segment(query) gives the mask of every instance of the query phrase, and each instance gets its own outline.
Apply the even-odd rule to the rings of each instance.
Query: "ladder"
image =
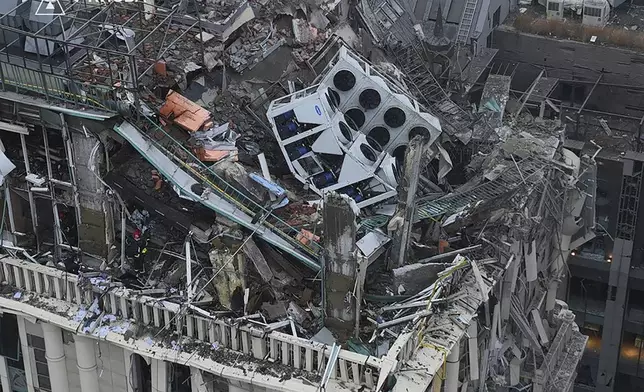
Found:
[[[465,6],[461,20],[459,26],[456,40],[456,44],[460,45],[467,44],[467,40],[470,34],[473,22],[474,16],[478,2],[478,0],[467,0]]]

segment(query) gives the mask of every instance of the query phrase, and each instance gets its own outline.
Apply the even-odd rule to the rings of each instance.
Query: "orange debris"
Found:
[[[176,92],[171,90],[166,97],[166,101],[160,109],[160,115],[168,121],[173,122],[190,132],[195,132],[201,130],[204,124],[211,124],[210,118],[211,114],[205,109]]]

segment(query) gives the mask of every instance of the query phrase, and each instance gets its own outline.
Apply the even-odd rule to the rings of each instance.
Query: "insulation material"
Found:
[[[1,186],[4,182],[5,177],[12,171],[17,167],[7,158],[7,156],[3,153],[5,152],[0,152],[0,184]]]
[[[538,273],[537,264],[536,241],[533,240],[530,244],[524,244],[525,269],[526,274],[526,278],[528,282],[532,282],[536,281]]]

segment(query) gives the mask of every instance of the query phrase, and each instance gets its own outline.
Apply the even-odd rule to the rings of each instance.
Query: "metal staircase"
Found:
[[[467,44],[467,40],[470,34],[474,16],[478,2],[478,0],[467,0],[465,6],[461,20],[459,26],[456,40],[456,44],[460,45]]]
[[[313,241],[300,241],[297,236],[301,234],[301,230],[289,225],[266,208],[248,197],[228,183],[186,149],[181,142],[171,136],[152,119],[142,116],[147,132],[127,122],[115,127],[114,130],[126,140],[169,181],[179,188],[183,194],[201,203],[229,219],[247,228],[268,242],[303,262],[306,266],[314,270],[320,270],[319,258],[322,246]],[[203,193],[203,188],[210,191]]]
[[[451,128],[447,133],[456,134],[471,128],[473,120],[470,114],[454,103],[435,77],[428,66],[423,45],[418,39],[413,39],[408,43],[393,49],[389,52],[395,59],[396,64],[407,78],[406,83],[412,94],[441,121],[443,127]],[[409,36],[408,28],[413,32],[413,26],[407,26],[407,30],[402,23],[396,23],[392,29],[394,35]]]
[[[419,202],[416,206],[415,221],[434,218],[458,212],[462,208],[497,198],[521,187],[533,185],[542,178],[539,173],[545,165],[540,161],[532,158],[527,158],[520,161],[515,165],[511,161],[508,169],[496,178],[464,191],[452,193],[431,201]],[[389,219],[382,216],[373,216],[362,221],[360,226],[366,229],[371,229],[383,226]]]
[[[416,220],[422,220],[441,216],[447,214],[456,212],[460,209],[469,205],[473,206],[478,203],[488,201],[503,195],[520,187],[532,185],[542,177],[537,175],[541,170],[543,166],[539,161],[529,158],[527,158],[517,163],[519,170],[514,166],[510,166],[509,170],[501,174],[493,180],[486,182],[466,191],[453,193],[435,200],[419,203],[416,207]]]

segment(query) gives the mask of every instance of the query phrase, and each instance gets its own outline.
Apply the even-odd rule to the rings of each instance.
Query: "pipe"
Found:
[[[126,256],[126,219],[124,206],[121,206],[120,211],[121,209],[121,244],[120,267],[123,272],[125,270]]]
[[[187,299],[189,303],[193,297],[192,278],[191,251],[190,240],[192,231],[190,232],[186,238],[185,244],[186,260],[186,277]]]
[[[445,388],[445,392],[458,392],[459,375],[460,355],[460,342],[456,342],[452,348],[446,360],[446,369]]]
[[[69,392],[69,384],[66,366],[64,346],[62,338],[62,331],[60,327],[47,323],[41,323],[45,346],[45,355],[47,363],[52,392]]]

